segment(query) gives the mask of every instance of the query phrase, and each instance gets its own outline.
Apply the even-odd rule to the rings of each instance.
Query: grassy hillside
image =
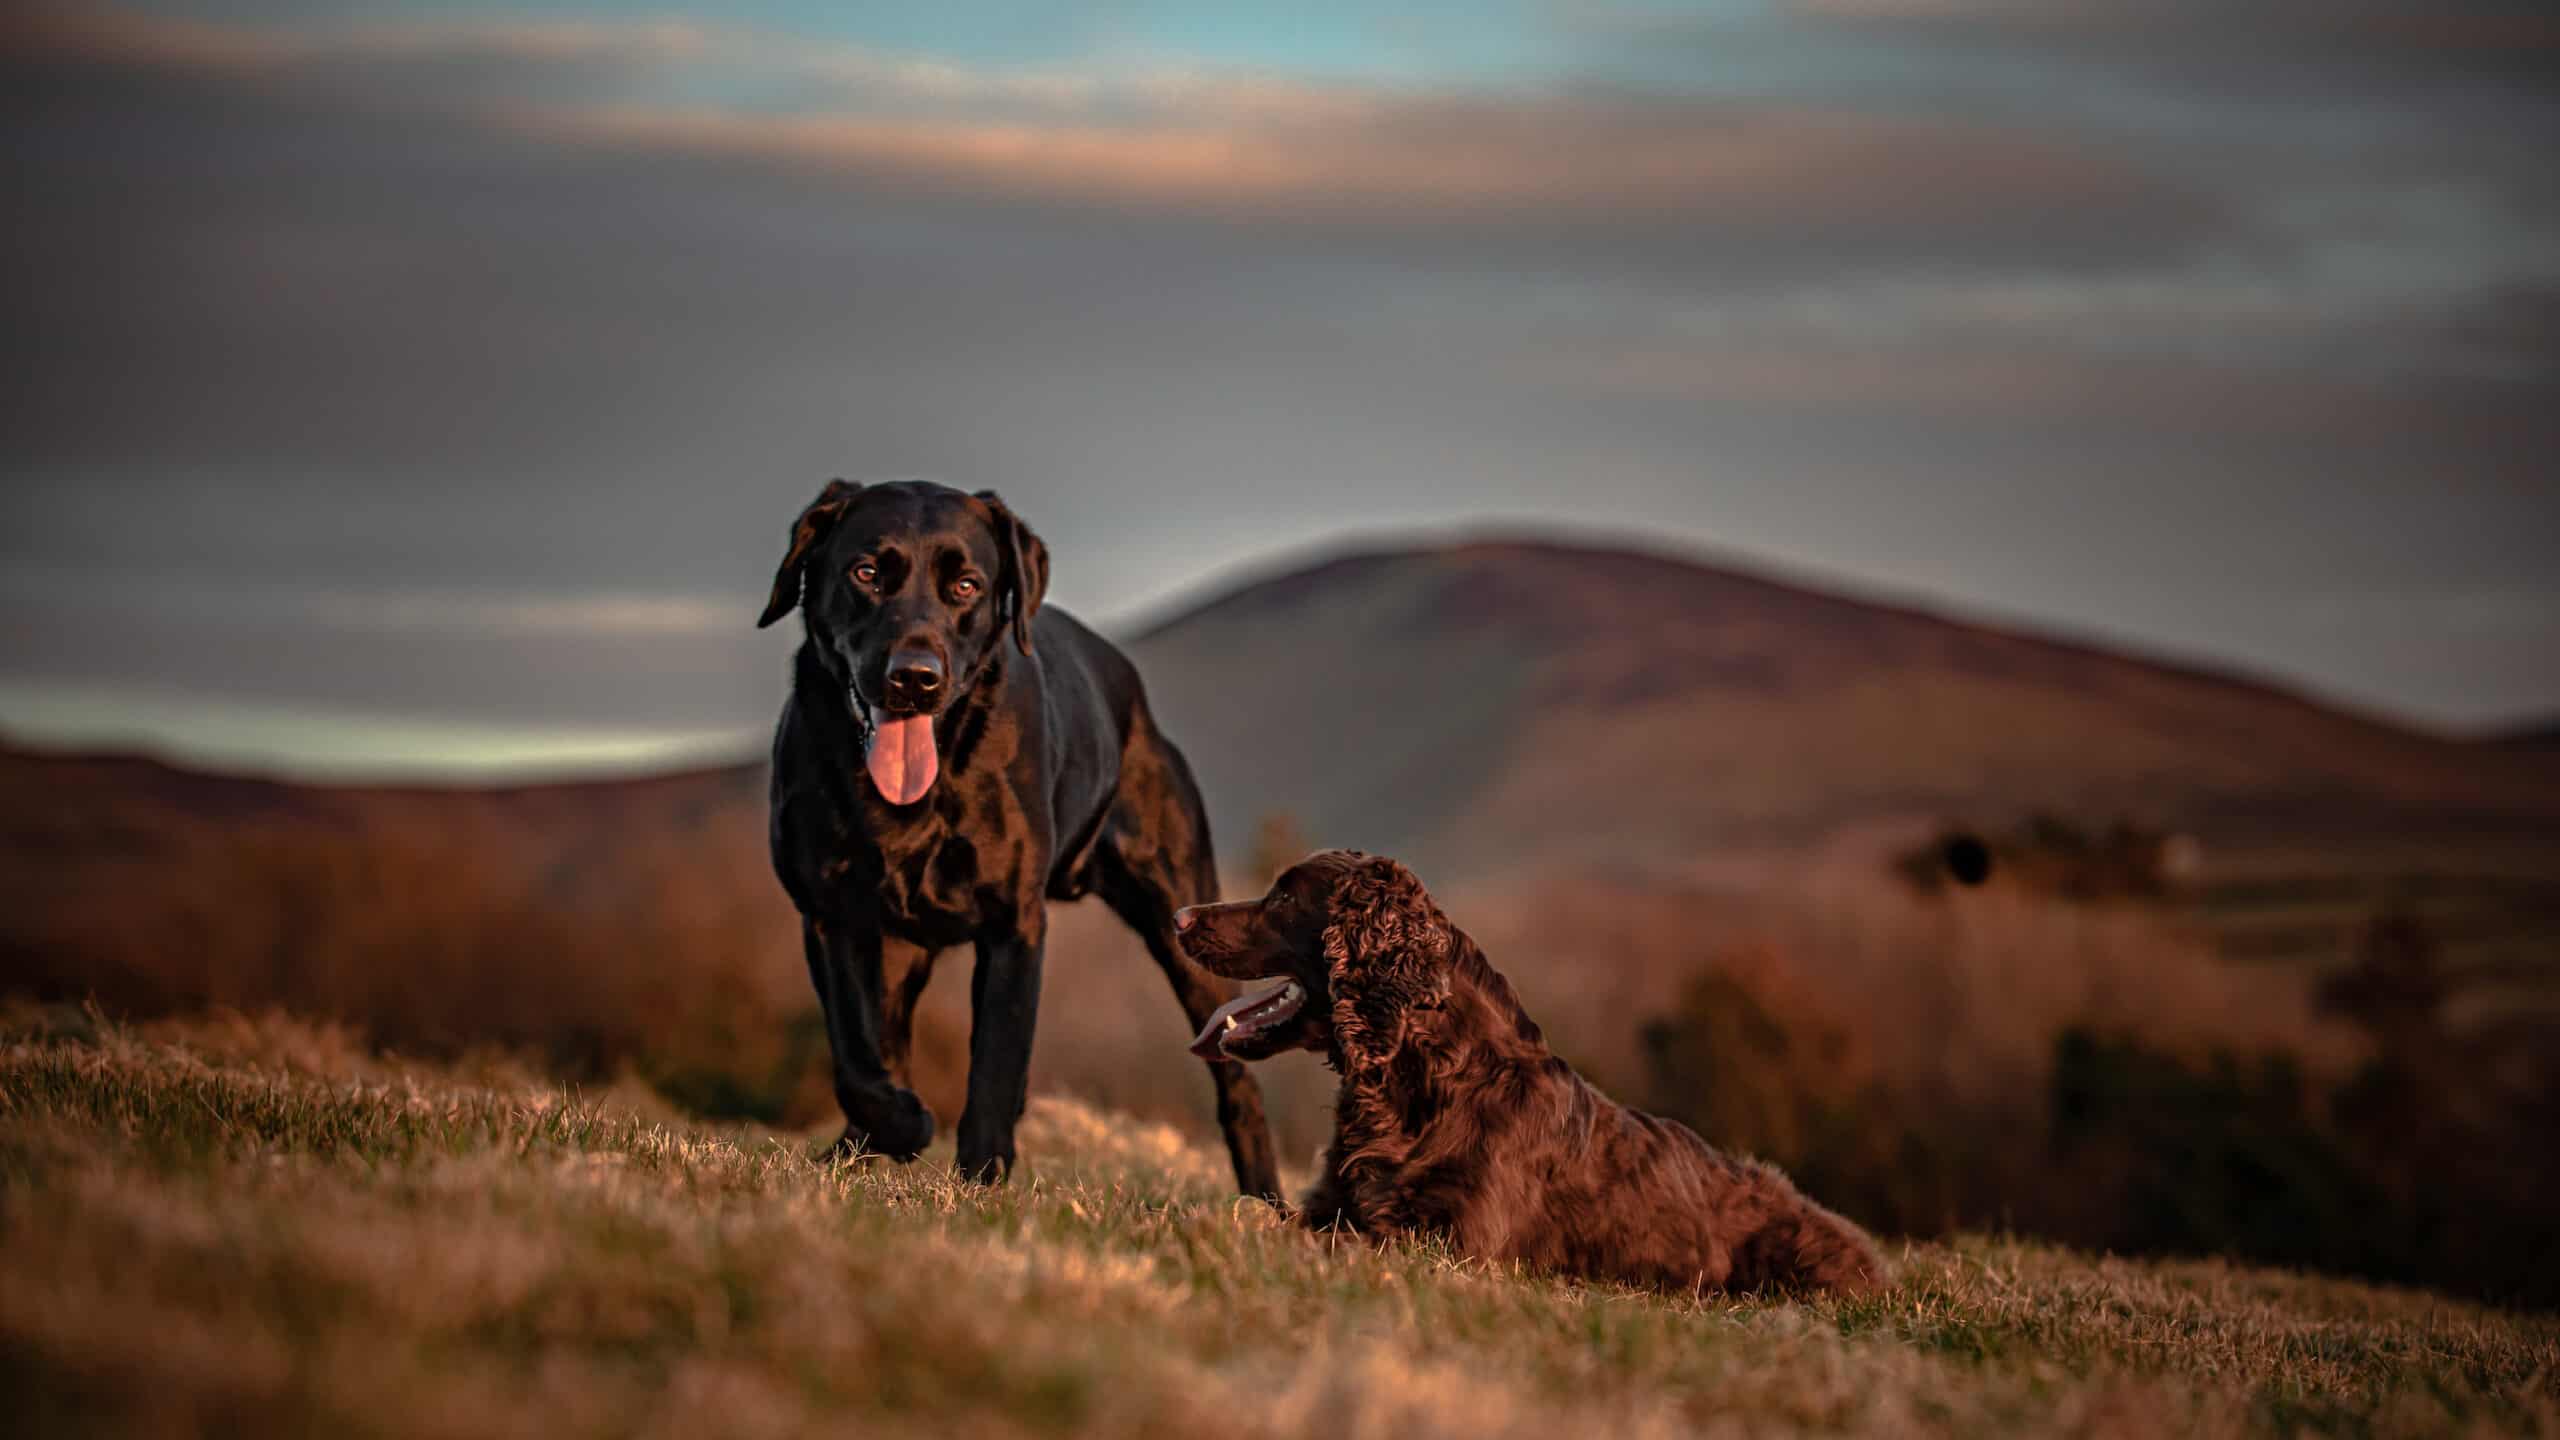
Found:
[[[617,1095],[570,1095],[502,1065],[438,1071],[367,1058],[335,1032],[269,1022],[19,1038],[0,1049],[0,1368],[18,1433],[783,1434],[817,1426],[864,1434],[1518,1435],[1720,1433],[2549,1434],[2560,1428],[2560,1322],[2485,1311],[2426,1295],[2207,1264],[2133,1264],[1982,1237],[1898,1250],[1894,1291],[1859,1305],[1657,1297],[1485,1270],[1432,1251],[1311,1238],[1223,1192],[1216,1161],[1166,1131],[1046,1098],[1023,1137],[1033,1173],[998,1193],[955,1185],[944,1169],[813,1166],[801,1139],[677,1124]]]

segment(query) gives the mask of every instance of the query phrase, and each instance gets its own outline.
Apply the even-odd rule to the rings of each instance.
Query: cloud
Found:
[[[763,604],[763,594],[744,590],[712,594],[668,590],[624,591],[589,589],[555,592],[494,587],[436,587],[394,583],[353,586],[181,572],[126,576],[104,603],[91,596],[92,608],[123,607],[137,614],[193,608],[218,611],[242,623],[271,623],[281,627],[325,627],[360,636],[439,631],[600,640],[679,640],[736,635]],[[94,576],[78,571],[19,565],[0,577],[0,598],[18,610],[94,589]]]
[[[274,39],[264,32],[170,17],[145,16],[119,9],[35,1],[0,14],[0,58],[22,61],[74,60],[194,68],[241,69],[272,62],[278,56]]]
[[[578,142],[778,161],[863,180],[1118,208],[1132,206],[1233,217],[1398,224],[1536,219],[1633,224],[1831,224],[1926,230],[1957,216],[2053,217],[2062,211],[2192,211],[2197,198],[2121,159],[2049,139],[1962,126],[1890,122],[1764,106],[1443,99],[1377,102],[1356,112],[1289,124],[982,125],[650,107],[555,111],[526,120],[528,130]]]
[[[1792,12],[1815,21],[1964,30],[2062,41],[2117,44],[2282,45],[2302,50],[2391,52],[2402,60],[2422,62],[2435,57],[2507,57],[2560,50],[2560,19],[2544,8],[2497,0],[2263,0],[2239,9],[2210,0],[1791,0]]]
[[[232,772],[366,783],[419,780],[482,783],[508,778],[554,781],[585,773],[629,773],[737,763],[753,758],[764,740],[760,728],[691,729],[433,718],[366,707],[313,706],[268,699],[238,699],[181,687],[0,679],[0,741],[43,748],[137,750],[184,764]]]
[[[2560,117],[2560,14],[2512,0],[2275,0],[2235,6],[2204,0],[1787,0],[1764,7],[1651,7],[1596,4],[1567,9],[1568,34],[1590,73],[1629,76],[1676,92],[1698,87],[1742,94],[1768,93],[1904,113],[1925,112],[2090,135],[2237,150],[2264,166],[2286,157],[2321,166],[2426,143],[2444,174],[2470,173],[2470,153],[2547,149]]]
[[[2165,80],[2093,82],[2105,45],[1982,50],[1878,28],[1765,21],[1717,85],[1673,35],[1642,42],[1669,77],[1563,70],[1498,89],[1315,81],[1166,59],[983,66],[687,21],[226,27],[20,14],[0,26],[0,157],[17,185],[0,241],[0,561],[48,577],[43,626],[0,663],[106,681],[139,670],[324,702],[520,712],[528,719],[729,725],[769,707],[774,661],[715,612],[764,584],[787,518],[827,475],[931,474],[1003,490],[1054,544],[1060,601],[1099,620],[1264,544],[1388,521],[1418,527],[1497,513],[1709,536],[2084,619],[2107,573],[2109,614],[2170,644],[2244,642],[2197,618],[2228,578],[2334,583],[2303,533],[2383,535],[2406,582],[2544,562],[2559,352],[2542,112],[2504,92],[2426,103],[2402,86],[2380,120],[2336,77],[2289,80],[2240,109]],[[2190,614],[2144,600],[2146,568],[2200,554]],[[2433,675],[2416,657],[2374,654],[2339,673]],[[244,577],[304,597],[272,605],[242,595]]]
[[[1866,36],[1916,49],[1923,64],[1947,48],[2076,69],[2093,77],[2135,78],[2145,89],[2183,91],[2193,99],[2259,110],[2353,99],[2370,113],[2396,110],[2417,123],[2490,97],[2543,110],[2538,125],[2549,128],[2554,81],[2560,81],[2560,13],[2510,0],[2259,0],[2239,7],[2208,0],[1793,0],[1792,13],[1819,33]]]
[[[1630,230],[1834,226],[1876,236],[1911,235],[1905,254],[1944,256],[2004,225],[2033,228],[2032,243],[2058,256],[2078,241],[2112,255],[2119,240],[2174,246],[2209,223],[2210,198],[2105,147],[2012,129],[1760,103],[1559,94],[1430,95],[1157,65],[1111,75],[1055,69],[984,70],[684,22],[488,22],[333,28],[289,34],[106,14],[57,23],[18,48],[112,64],[172,64],[320,83],[381,61],[439,61],[424,83],[480,120],[517,135],[572,145],[782,164],[878,190],[1108,209],[1133,207],[1216,220],[1380,227],[1521,222],[1543,235],[1562,225]],[[653,67],[717,62],[826,82],[783,107],[673,101]],[[625,69],[602,97],[561,86],[547,68],[600,63]],[[450,66],[534,64],[513,87]]]
[[[2551,435],[2545,388],[2532,384],[2454,385],[2170,357],[2031,346],[1953,348],[1943,343],[1866,346],[1815,345],[1799,342],[1782,348],[1643,349],[1562,356],[1541,370],[1551,379],[1616,394],[1669,397],[1817,423],[1846,415],[1975,433],[2073,436],[2121,451],[2204,431],[2224,444],[2287,445],[2299,452],[2368,445],[2409,451],[2412,464],[2459,445],[2466,451],[2468,482],[2531,485],[2548,470],[2541,449]]]
[[[1809,110],[1590,96],[1439,97],[1267,83],[1234,96],[1149,69],[1120,101],[1082,100],[1053,122],[561,101],[556,84],[441,77],[452,106],[348,84],[321,60],[423,45],[409,32],[269,38],[260,63],[289,69],[242,77],[238,34],[164,28],[19,67],[0,144],[23,177],[19,223],[0,237],[0,261],[47,282],[0,295],[29,365],[1,406],[20,462],[96,471],[188,465],[218,491],[244,471],[277,488],[307,470],[376,475],[367,503],[422,537],[437,533],[438,494],[394,491],[392,477],[445,494],[513,493],[554,455],[592,476],[616,466],[721,465],[729,433],[807,434],[810,415],[868,414],[868,398],[1048,367],[1018,393],[1091,389],[1209,352],[1279,393],[1308,388],[1315,354],[1432,387],[1399,338],[1375,345],[1377,316],[1403,312],[1473,355],[1512,342],[1535,310],[1657,307],[1871,273],[2103,273],[2174,265],[2221,234],[2214,198],[2066,139]],[[487,25],[462,32],[484,51],[725,53],[728,32],[675,27],[535,29]],[[945,469],[938,440],[906,463]]]
[[[2174,39],[2194,43],[2266,42],[2461,54],[2560,50],[2560,20],[2546,9],[2505,0],[2264,0],[2239,8],[2209,0],[1791,0],[1794,12],[1816,20],[1913,26],[1956,26],[2054,38],[2074,37],[2115,42]]]
[[[102,6],[37,2],[0,19],[0,55],[220,70],[283,70],[382,60],[498,58],[554,62],[602,59],[680,61],[705,58],[723,43],[723,30],[673,18],[626,21],[506,19],[331,24],[321,28],[287,29],[204,22]]]
[[[15,566],[0,588],[14,623],[0,640],[0,676],[37,677],[52,685],[111,690],[139,687],[184,695],[295,702],[329,709],[545,726],[608,726],[633,731],[738,731],[770,717],[791,637],[752,628],[758,601],[745,597],[582,592],[542,593],[256,582],[218,572],[118,575],[112,582]]]

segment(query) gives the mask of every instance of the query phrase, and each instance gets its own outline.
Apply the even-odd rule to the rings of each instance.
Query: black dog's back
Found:
[[[1043,733],[1049,737],[1048,766],[1059,842],[1047,889],[1052,898],[1074,899],[1095,890],[1094,851],[1107,835],[1142,841],[1157,826],[1173,826],[1195,837],[1205,855],[1207,831],[1199,798],[1179,755],[1154,727],[1139,671],[1121,650],[1070,614],[1050,608],[1038,618],[1036,655],[1042,672]],[[1151,772],[1163,768],[1161,756],[1170,753],[1184,781],[1178,794],[1152,782]],[[1143,782],[1136,797],[1128,791],[1133,778]]]

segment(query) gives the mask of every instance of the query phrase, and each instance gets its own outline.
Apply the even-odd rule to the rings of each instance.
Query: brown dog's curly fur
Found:
[[[1558,1058],[1474,941],[1450,924],[1409,869],[1392,860],[1339,850],[1311,857],[1282,878],[1264,900],[1195,908],[1180,919],[1185,950],[1209,970],[1295,979],[1307,997],[1300,1013],[1222,1035],[1216,1020],[1198,1044],[1249,1060],[1297,1045],[1324,1051],[1341,1077],[1334,1139],[1300,1213],[1309,1226],[1341,1226],[1380,1236],[1439,1234],[1468,1256],[1674,1290],[1874,1292],[1886,1283],[1882,1258],[1863,1231],[1805,1196],[1776,1168],[1717,1150],[1684,1125],[1613,1103]]]

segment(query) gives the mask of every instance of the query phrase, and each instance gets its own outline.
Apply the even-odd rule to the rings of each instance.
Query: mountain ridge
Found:
[[[2091,658],[2126,662],[2196,680],[2256,692],[2437,741],[2468,738],[2450,729],[2330,692],[2269,669],[2029,617],[1988,614],[1963,603],[1821,573],[1797,570],[1743,553],[1661,544],[1633,534],[1591,531],[1562,538],[1496,529],[1438,539],[1389,532],[1278,552],[1185,589],[1106,631],[1119,643],[1138,647],[1231,606],[1252,604],[1376,567],[1414,561],[1511,555],[1597,561],[1623,561],[1705,574],[1770,593],[2038,645]],[[2501,727],[2482,738],[2498,743],[2560,743],[2560,718]]]
[[[1132,638],[1159,714],[1201,773],[1221,835],[1284,813],[1317,838],[1417,853],[1461,872],[1498,864],[1505,852],[1619,861],[1748,846],[1812,844],[1828,828],[1880,815],[2004,819],[2031,809],[2120,814],[2266,839],[2335,825],[2427,822],[2505,831],[2560,814],[2554,777],[2454,740],[2247,675],[1828,591],[1669,554],[1576,543],[1480,537],[1452,545],[1364,549],[1234,584]]]

